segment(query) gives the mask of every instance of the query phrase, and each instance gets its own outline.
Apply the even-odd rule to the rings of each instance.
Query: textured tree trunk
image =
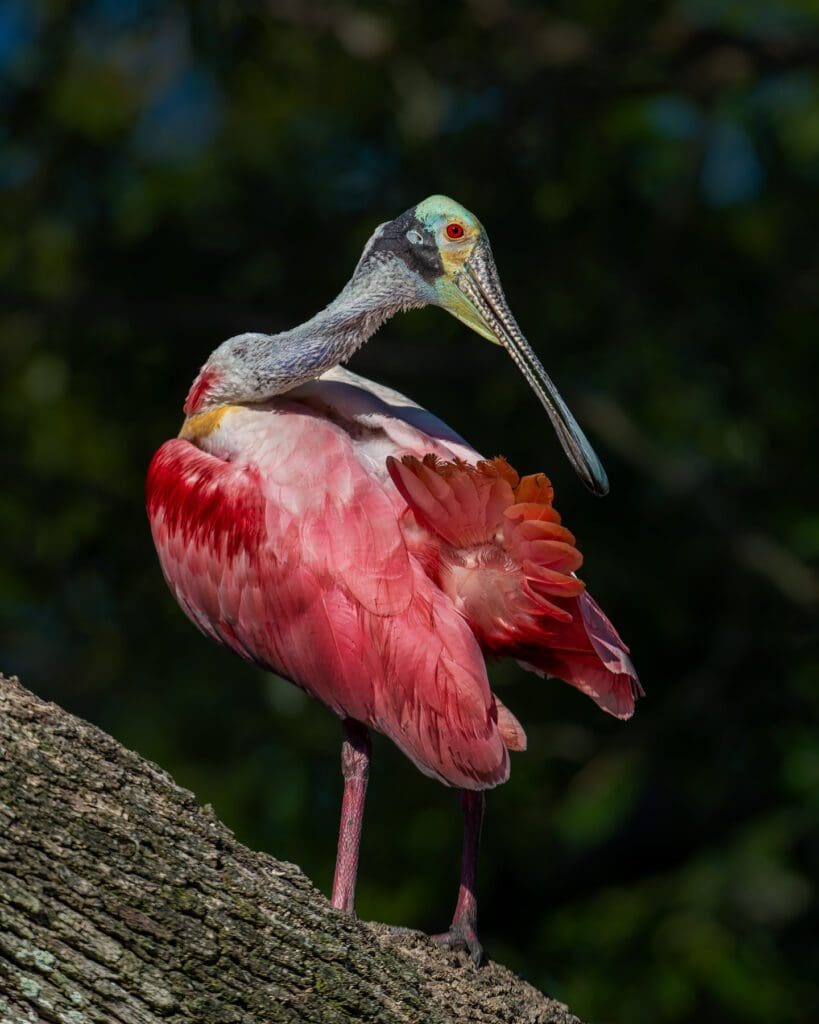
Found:
[[[176,786],[168,775],[95,728],[25,691],[16,680],[0,676],[0,1024],[39,1022],[78,1024],[259,1024],[270,1022],[494,1022],[580,1024],[563,1005],[548,999],[496,963],[476,970],[465,955],[441,951],[415,933],[398,938],[378,926],[359,923],[333,909],[298,868],[242,847],[208,809],[199,807],[192,794]]]

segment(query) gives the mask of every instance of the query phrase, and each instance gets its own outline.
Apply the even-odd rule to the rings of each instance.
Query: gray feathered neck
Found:
[[[272,335],[246,333],[230,338],[213,351],[193,385],[185,407],[188,414],[228,403],[262,402],[318,377],[327,370],[347,360],[396,312],[428,304],[435,296],[430,286],[410,270],[403,261],[384,251],[370,254],[366,250],[352,278],[333,302],[309,320],[291,330]]]

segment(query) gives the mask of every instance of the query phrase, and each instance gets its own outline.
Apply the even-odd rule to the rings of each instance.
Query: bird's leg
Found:
[[[464,835],[461,866],[461,878],[457,902],[451,925],[447,932],[432,937],[436,944],[455,949],[467,949],[476,965],[480,965],[483,960],[483,949],[477,935],[477,906],[476,891],[478,852],[482,822],[485,806],[484,792],[464,790],[462,794],[462,804],[464,819]]]
[[[371,742],[367,728],[358,721],[348,718],[343,721],[344,738],[342,746],[341,760],[344,788],[331,906],[354,915],[356,882],[365,799],[368,780],[371,751]]]

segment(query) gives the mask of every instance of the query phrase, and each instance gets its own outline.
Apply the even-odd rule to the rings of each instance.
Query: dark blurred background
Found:
[[[143,476],[152,451],[178,430],[186,388],[211,349],[233,332],[284,329],[314,314],[343,286],[372,227],[436,191],[471,207],[487,226],[512,308],[602,455],[613,484],[609,498],[592,499],[572,473],[538,404],[506,356],[437,310],[394,319],[354,360],[352,368],[406,392],[441,415],[487,454],[504,453],[522,471],[547,470],[558,488],[558,506],[587,556],[584,578],[630,644],[648,694],[632,723],[615,722],[570,688],[501,664],[492,677],[529,732],[530,752],[514,757],[511,783],[490,795],[480,880],[481,929],[488,951],[595,1023],[819,1020],[816,866],[819,862],[817,336],[819,321],[819,13],[811,0],[579,0],[573,3],[299,3],[5,0],[0,6],[1,374],[3,429],[0,499],[0,666],[166,767],[252,846],[299,863],[326,892],[330,887],[340,794],[338,722],[284,682],[252,670],[199,636],[164,589],[143,511]],[[456,795],[424,778],[386,742],[378,742],[364,839],[360,915],[435,930],[448,923],[456,891],[461,826]]]

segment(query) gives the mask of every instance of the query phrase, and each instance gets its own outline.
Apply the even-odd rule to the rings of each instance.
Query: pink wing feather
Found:
[[[560,516],[552,506],[553,488],[542,473],[522,479],[502,458],[471,465],[459,460],[444,462],[430,455],[421,461],[413,457],[387,460],[390,474],[410,508],[402,520],[409,546],[468,621],[486,653],[512,657],[534,671],[562,678],[593,698],[600,707],[619,718],[630,718],[641,688],[624,642],[575,574],[583,561],[572,534],[561,525]]]

